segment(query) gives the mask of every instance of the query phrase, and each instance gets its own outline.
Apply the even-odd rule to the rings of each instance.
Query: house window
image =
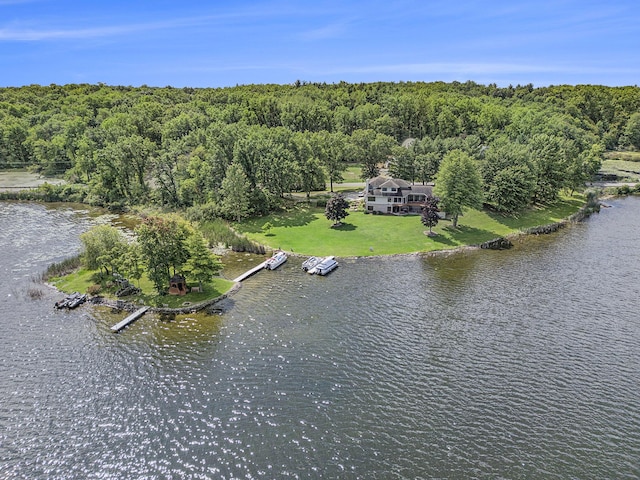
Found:
[[[400,197],[395,197],[394,199],[394,203],[402,203],[402,198]]]
[[[373,206],[369,205],[367,208],[368,211],[373,211]]]
[[[389,207],[391,206],[387,207],[387,213],[391,213],[391,207]]]
[[[374,202],[376,201],[376,197],[374,196],[369,196],[367,199],[368,202]]]
[[[388,202],[392,202],[392,197],[388,197]]]
[[[388,191],[387,190],[387,187],[383,187],[382,190],[384,192]]]

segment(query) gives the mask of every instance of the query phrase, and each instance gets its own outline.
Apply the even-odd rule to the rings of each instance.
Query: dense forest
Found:
[[[504,88],[473,83],[416,83],[322,84],[297,82],[291,85],[251,85],[212,89],[132,87],[99,85],[31,86],[0,89],[0,169],[26,168],[47,175],[62,175],[70,182],[57,193],[69,199],[115,208],[148,203],[171,208],[192,208],[205,216],[237,219],[274,210],[289,191],[307,192],[327,188],[339,181],[348,165],[360,165],[363,178],[375,176],[384,163],[392,175],[417,183],[435,181],[441,160],[452,150],[462,150],[474,159],[482,177],[485,205],[510,214],[530,205],[552,202],[562,189],[573,190],[583,185],[598,169],[605,149],[640,149],[640,87],[562,86],[535,88],[531,85]]]

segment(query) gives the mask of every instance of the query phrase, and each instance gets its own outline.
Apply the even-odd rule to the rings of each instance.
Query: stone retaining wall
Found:
[[[585,205],[579,211],[567,218],[558,222],[529,228],[522,231],[506,237],[500,237],[483,243],[479,245],[480,248],[485,249],[499,250],[512,248],[513,244],[510,239],[523,235],[542,235],[554,233],[567,225],[567,224],[580,222],[591,214],[600,210],[600,204],[596,201],[595,203]]]

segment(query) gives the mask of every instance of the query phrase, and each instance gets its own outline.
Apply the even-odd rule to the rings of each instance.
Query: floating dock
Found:
[[[240,282],[251,276],[261,270],[265,268],[266,262],[266,261],[261,263],[255,267],[251,269],[239,276],[234,279],[233,278],[233,282]]]
[[[117,332],[136,320],[142,316],[150,307],[146,306],[139,309],[133,313],[128,316],[123,320],[117,324],[111,327],[112,332]]]

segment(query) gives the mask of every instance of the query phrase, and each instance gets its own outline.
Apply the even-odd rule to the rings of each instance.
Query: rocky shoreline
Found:
[[[154,313],[167,315],[168,314],[183,314],[194,313],[210,307],[232,295],[240,289],[241,283],[237,283],[232,286],[230,290],[223,294],[211,299],[201,302],[194,303],[177,308],[161,307],[150,307],[148,311]],[[89,303],[96,305],[100,305],[128,312],[133,312],[145,305],[126,301],[109,299],[99,296],[89,298]]]

